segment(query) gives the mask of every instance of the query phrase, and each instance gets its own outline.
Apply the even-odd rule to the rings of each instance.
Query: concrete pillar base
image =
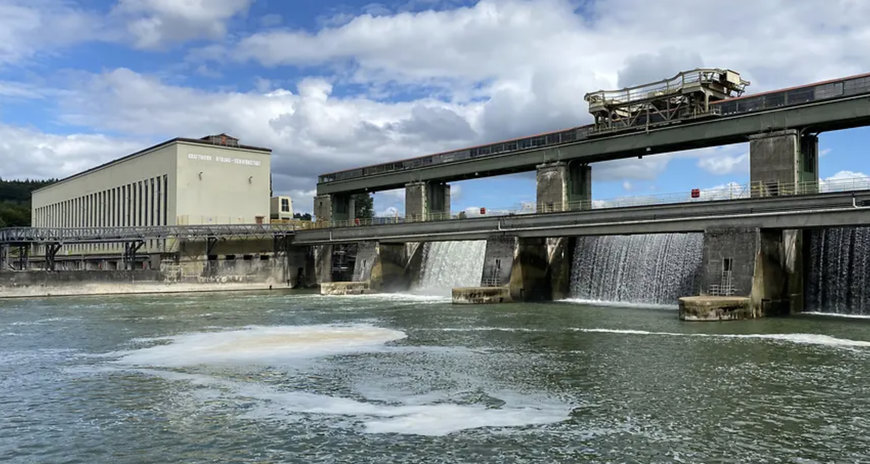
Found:
[[[510,288],[506,287],[472,287],[456,288],[452,289],[452,304],[486,304],[505,303],[512,302]]]
[[[739,320],[753,318],[753,314],[751,306],[750,298],[746,297],[722,296],[699,296],[695,297],[684,297],[679,299],[679,316],[680,320],[689,321],[714,321]]]
[[[786,314],[799,310],[799,306],[793,308],[792,301],[802,301],[803,288],[800,240],[786,240],[791,235],[781,230],[750,229],[718,229],[706,231],[704,239],[704,258],[702,268],[700,295],[715,302],[720,300],[732,303],[731,298],[740,297],[748,299],[748,312],[740,314],[742,319]]]
[[[367,282],[332,282],[322,283],[320,287],[320,295],[355,295],[370,294],[375,292],[371,288],[370,283],[366,281]]]

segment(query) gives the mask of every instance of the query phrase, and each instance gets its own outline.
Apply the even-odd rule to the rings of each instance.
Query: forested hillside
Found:
[[[56,181],[55,179],[47,180],[15,180],[7,181],[0,178],[0,227],[29,226],[31,217],[30,209],[31,205],[31,192]]]

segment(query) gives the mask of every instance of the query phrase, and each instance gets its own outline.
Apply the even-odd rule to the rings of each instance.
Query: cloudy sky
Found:
[[[317,174],[589,123],[584,93],[657,80],[697,66],[730,67],[751,81],[751,93],[870,71],[870,1],[830,0],[823,3],[780,0],[718,2],[622,0],[403,0],[388,3],[348,0],[0,0],[0,178],[62,177],[170,138],[227,132],[252,145],[272,147],[275,191],[293,196],[297,210],[310,211]],[[593,165],[593,195],[599,199],[678,192],[748,180],[748,147],[744,144]],[[453,211],[472,206],[507,207],[535,199],[533,174],[456,183]],[[867,154],[870,130],[859,129],[821,135],[821,175],[846,177],[870,171]],[[402,207],[402,192],[384,192],[375,195],[378,212]]]

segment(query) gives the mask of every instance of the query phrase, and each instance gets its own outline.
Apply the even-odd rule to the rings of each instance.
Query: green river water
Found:
[[[324,297],[305,293],[261,292],[0,300],[0,463],[323,462],[439,462],[450,463],[527,462],[790,462],[795,463],[870,462],[870,320],[810,316],[725,323],[686,323],[678,321],[674,310],[567,303],[454,306],[442,298],[407,296]]]

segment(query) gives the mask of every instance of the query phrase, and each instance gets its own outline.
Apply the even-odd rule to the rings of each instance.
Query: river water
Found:
[[[322,297],[310,294],[273,292],[5,300],[0,306],[0,462],[132,463],[185,462],[430,462],[459,463],[516,462],[870,462],[870,321],[841,318],[801,317],[726,323],[681,324],[673,310],[560,303],[453,306],[446,299],[415,296]]]

